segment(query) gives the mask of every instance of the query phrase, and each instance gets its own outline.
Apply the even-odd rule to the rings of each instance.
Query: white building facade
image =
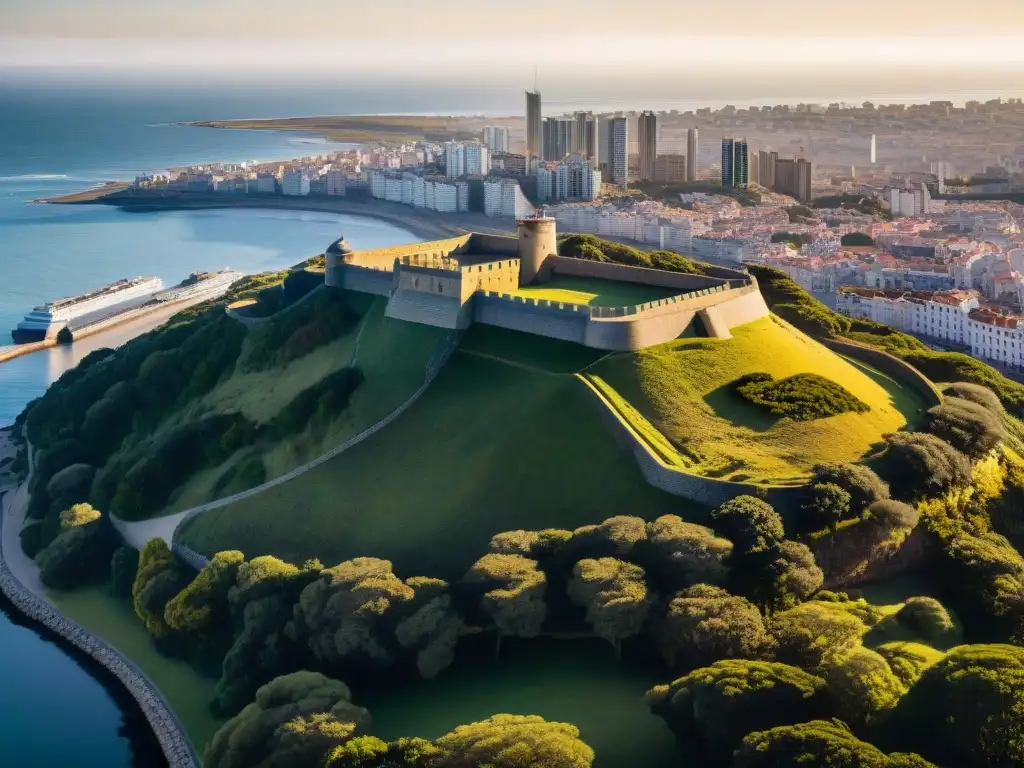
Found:
[[[310,181],[306,172],[299,170],[292,170],[284,173],[282,178],[281,189],[282,194],[286,196],[305,196],[310,194]]]
[[[490,152],[496,152],[507,153],[509,150],[509,131],[507,127],[503,126],[486,126],[482,132],[482,139],[483,143]]]

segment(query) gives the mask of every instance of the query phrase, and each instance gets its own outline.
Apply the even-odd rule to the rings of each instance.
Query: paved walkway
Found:
[[[24,587],[41,599],[46,599],[45,591],[39,576],[39,569],[35,562],[25,554],[20,545],[20,532],[24,524],[29,502],[28,488],[34,466],[33,451],[29,448],[29,473],[25,481],[15,489],[3,494],[2,547],[3,558],[11,572]]]

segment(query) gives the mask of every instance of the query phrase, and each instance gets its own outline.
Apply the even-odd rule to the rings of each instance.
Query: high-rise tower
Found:
[[[749,183],[749,153],[747,139],[722,138],[721,182],[723,186],[734,187],[747,187]]]
[[[641,113],[638,119],[638,149],[639,161],[638,165],[639,179],[645,181],[650,181],[654,180],[655,162],[657,154],[657,115],[651,111],[646,111]]]
[[[541,95],[539,91],[526,91],[526,149],[528,172],[531,168],[532,162],[542,158],[542,118]]]
[[[628,182],[629,154],[629,142],[628,117],[615,117],[611,122],[609,139],[610,149],[610,181],[615,184],[625,186]]]
[[[686,181],[691,182],[696,181],[699,173],[698,157],[699,145],[699,133],[697,128],[690,128],[687,133],[686,174]]]

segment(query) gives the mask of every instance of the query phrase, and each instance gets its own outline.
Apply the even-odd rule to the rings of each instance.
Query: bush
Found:
[[[916,525],[920,516],[916,508],[903,502],[888,499],[875,502],[867,508],[867,517],[887,529],[896,530],[912,530]]]
[[[719,532],[734,543],[734,557],[737,551],[743,553],[765,550],[783,539],[785,532],[781,516],[766,502],[752,496],[741,495],[723,504],[711,513],[713,524]]]
[[[850,320],[829,309],[815,299],[784,272],[776,268],[758,265],[748,265],[748,269],[757,279],[761,292],[772,311],[799,329],[813,336],[832,338],[843,335],[850,329]]]
[[[871,236],[866,233],[860,232],[856,232],[844,234],[841,238],[841,245],[846,246],[860,246],[875,247],[875,242]]]
[[[971,480],[971,465],[969,459],[946,442],[932,434],[899,432],[884,435],[886,449],[879,462],[879,467],[896,497],[909,499],[939,495],[951,488],[967,486]]]
[[[132,588],[138,568],[139,554],[132,546],[120,546],[115,550],[111,559],[110,568],[111,591],[115,596],[131,598]]]
[[[272,425],[275,434],[280,438],[286,438],[306,430],[325,427],[346,409],[352,394],[361,384],[364,379],[360,370],[356,368],[342,368],[297,394],[280,412],[273,420]]]
[[[849,516],[851,508],[851,497],[849,493],[835,483],[818,483],[811,486],[808,498],[801,508],[801,527],[805,530],[815,530],[825,527],[831,528],[835,532],[840,521]]]
[[[61,513],[61,533],[36,555],[41,580],[46,587],[65,590],[105,578],[112,553],[115,546],[114,537],[99,513],[87,504],[79,504]]]
[[[779,768],[799,765],[817,768],[936,768],[915,754],[896,754],[886,755],[874,746],[855,737],[846,724],[839,720],[818,720],[800,724],[776,727],[771,730],[751,733],[743,741],[732,763],[732,768]]]
[[[993,410],[973,401],[951,396],[947,394],[944,402],[928,411],[927,431],[946,441],[971,458],[979,458],[1002,442],[1006,436],[1001,409]]]
[[[641,251],[630,246],[603,239],[591,234],[571,234],[559,242],[559,255],[565,257],[658,269],[666,271],[690,274],[704,274],[705,265],[674,252],[661,250],[650,252]]]
[[[946,383],[939,385],[946,397],[970,401],[983,407],[993,414],[1002,415],[1005,411],[999,398],[992,390],[985,386],[964,382]]]
[[[132,587],[132,594],[135,613],[151,635],[159,640],[167,636],[171,631],[164,619],[164,613],[167,603],[189,583],[189,577],[179,565],[163,539],[154,538],[145,545],[140,554],[138,570]]]
[[[950,637],[954,630],[954,624],[950,615],[941,603],[933,598],[925,596],[909,597],[903,606],[897,613],[895,617],[899,624],[915,635],[931,645],[941,645]]]
[[[857,649],[850,655],[828,669],[826,676],[828,690],[837,712],[846,722],[856,727],[862,727],[877,719],[881,714],[895,706],[905,691],[904,685],[894,673],[884,657],[874,651],[862,647]]]
[[[770,629],[778,644],[777,659],[814,673],[821,673],[851,654],[860,646],[862,636],[867,628],[863,622],[840,605],[812,600],[778,614],[771,620]]]
[[[812,484],[834,484],[846,491],[850,496],[851,512],[856,517],[873,502],[889,498],[889,488],[873,470],[862,464],[818,464],[812,468]]]
[[[809,233],[796,233],[781,231],[777,231],[772,234],[771,239],[771,243],[780,243],[787,242],[792,244],[798,250],[801,246],[810,244],[814,237]]]
[[[751,373],[736,379],[730,386],[735,393],[754,404],[768,409],[773,415],[790,418],[796,421],[807,421],[848,412],[867,412],[869,407],[838,384],[816,374],[803,373],[776,380],[771,375],[763,373]]]
[[[671,600],[659,636],[663,652],[669,665],[673,667],[680,656],[690,666],[700,666],[730,658],[764,658],[774,649],[774,640],[768,632],[760,611],[745,598],[731,594],[722,588],[706,584],[698,584],[679,593]]]

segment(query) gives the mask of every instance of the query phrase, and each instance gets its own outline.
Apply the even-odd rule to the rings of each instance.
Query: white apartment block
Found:
[[[875,321],[914,335],[962,345],[970,344],[968,329],[968,315],[979,307],[979,298],[976,291],[958,291],[935,293],[900,292],[876,293],[843,290],[838,293],[836,310],[851,317]]]
[[[1019,368],[1024,365],[1024,327],[1020,326],[1019,318],[1001,315],[985,310],[975,310],[969,314],[966,323],[968,339],[973,356],[995,361],[1008,366]]]
[[[523,194],[519,184],[514,179],[498,179],[484,182],[484,211],[487,216],[510,218],[522,218],[534,213],[533,207]]]
[[[277,192],[277,178],[272,174],[266,173],[262,173],[257,176],[256,183],[256,192],[262,194],[272,194]]]
[[[482,139],[483,143],[490,152],[500,152],[504,153],[508,152],[509,142],[509,131],[507,127],[503,126],[486,126],[482,132]]]
[[[601,174],[599,170],[592,168],[583,158],[574,158],[569,161],[558,165],[555,170],[554,187],[554,198],[563,199],[593,201],[598,197],[601,184]]]
[[[392,171],[374,170],[370,175],[370,192],[374,198],[408,205],[419,208],[451,213],[469,211],[469,188],[467,182],[454,182],[443,179],[429,179],[409,172],[399,173]]]
[[[467,144],[463,146],[464,164],[463,170],[465,175],[487,175],[490,169],[488,150],[486,146],[479,144]]]
[[[465,174],[465,151],[463,145],[456,142],[448,142],[444,145],[445,159],[445,175],[452,180]]]
[[[886,194],[893,217],[918,217],[928,215],[931,211],[931,196],[927,188],[912,189],[908,190],[894,187],[886,188]]]
[[[330,196],[344,196],[346,193],[347,180],[343,172],[339,170],[330,170],[325,174],[326,190],[326,194]]]
[[[629,159],[629,121],[626,117],[616,118],[611,120],[610,150],[611,160],[609,167],[611,176],[610,181],[618,185],[626,185],[628,181]]]
[[[284,173],[282,178],[281,189],[282,194],[286,196],[305,196],[310,194],[310,181],[306,172],[299,170],[292,170]]]

